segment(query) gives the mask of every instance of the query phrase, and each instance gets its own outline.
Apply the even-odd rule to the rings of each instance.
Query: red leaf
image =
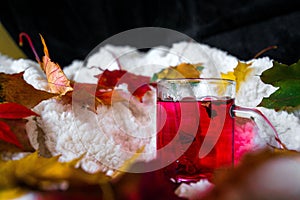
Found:
[[[1,121],[0,122],[0,140],[2,140],[9,143],[13,144],[21,148],[22,148],[22,147],[14,133],[12,132],[10,128],[5,122]]]
[[[142,101],[142,99],[146,92],[151,91],[151,89],[149,85],[148,84],[144,84],[144,85],[140,87],[135,91],[134,91],[133,95],[137,97],[138,98],[141,103]]]
[[[148,84],[150,83],[150,77],[148,77],[140,75],[136,75],[132,73],[128,72],[124,70],[114,70],[112,71],[106,70],[101,74],[96,76],[97,79],[98,77],[98,84],[97,88],[98,90],[103,89],[113,89],[117,86],[124,83],[127,84],[129,92],[135,96],[139,98],[140,102],[145,93],[150,90],[151,90]]]
[[[34,115],[34,116],[38,116],[38,114],[37,114],[31,110],[24,106],[16,103],[9,102],[7,103],[1,103],[0,106],[0,118],[9,119],[18,119],[23,118]]]
[[[123,70],[115,70],[111,71],[106,69],[107,70],[104,70],[102,74],[97,75],[96,78],[98,78],[98,88],[101,89],[112,89],[118,84],[121,77],[127,72]]]

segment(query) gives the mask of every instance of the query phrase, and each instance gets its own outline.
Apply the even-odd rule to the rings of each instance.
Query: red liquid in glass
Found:
[[[233,104],[233,99],[228,99],[216,100],[209,97],[202,101],[182,101],[178,102],[158,100],[157,107],[157,126],[158,130],[157,141],[158,159],[167,163],[163,169],[165,175],[174,182],[191,182],[198,181],[202,178],[211,178],[212,173],[218,168],[232,166],[233,164],[233,132],[234,120],[230,114],[230,110]]]

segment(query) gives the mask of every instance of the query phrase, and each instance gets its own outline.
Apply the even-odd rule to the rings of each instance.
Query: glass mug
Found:
[[[241,112],[248,114],[254,114],[260,117],[269,124],[272,130],[276,133],[275,129],[264,115],[255,109],[239,107],[234,104],[235,92],[235,82],[230,80],[224,79],[207,78],[187,79],[164,79],[157,82],[157,158],[164,163],[163,173],[171,180],[176,183],[185,182],[195,182],[203,178],[211,179],[215,170],[225,167],[232,167],[234,164],[234,117],[236,113]]]

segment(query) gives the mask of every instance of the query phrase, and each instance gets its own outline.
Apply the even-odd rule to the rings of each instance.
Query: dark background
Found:
[[[69,65],[75,59],[84,59],[91,50],[104,40],[120,32],[139,27],[160,27],[172,29],[185,34],[197,41],[226,51],[242,60],[252,59],[259,51],[276,44],[278,48],[267,51],[263,56],[268,56],[275,60],[287,64],[296,63],[300,57],[300,0],[294,0],[190,0],[160,0],[143,1],[139,0],[128,1],[105,0],[63,0],[59,1],[15,0],[2,0],[0,10],[0,20],[17,43],[19,32],[27,32],[33,40],[39,54],[43,55],[39,32],[45,38],[50,54],[51,59],[62,66]],[[22,49],[29,58],[34,59],[34,55],[25,41]]]

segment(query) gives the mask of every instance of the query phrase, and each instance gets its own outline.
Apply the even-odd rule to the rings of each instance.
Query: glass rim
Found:
[[[204,81],[215,81],[226,82],[232,84],[236,84],[236,81],[230,79],[222,78],[168,78],[164,79],[161,79],[157,81],[157,83],[164,82],[184,82],[195,81],[199,82]]]

